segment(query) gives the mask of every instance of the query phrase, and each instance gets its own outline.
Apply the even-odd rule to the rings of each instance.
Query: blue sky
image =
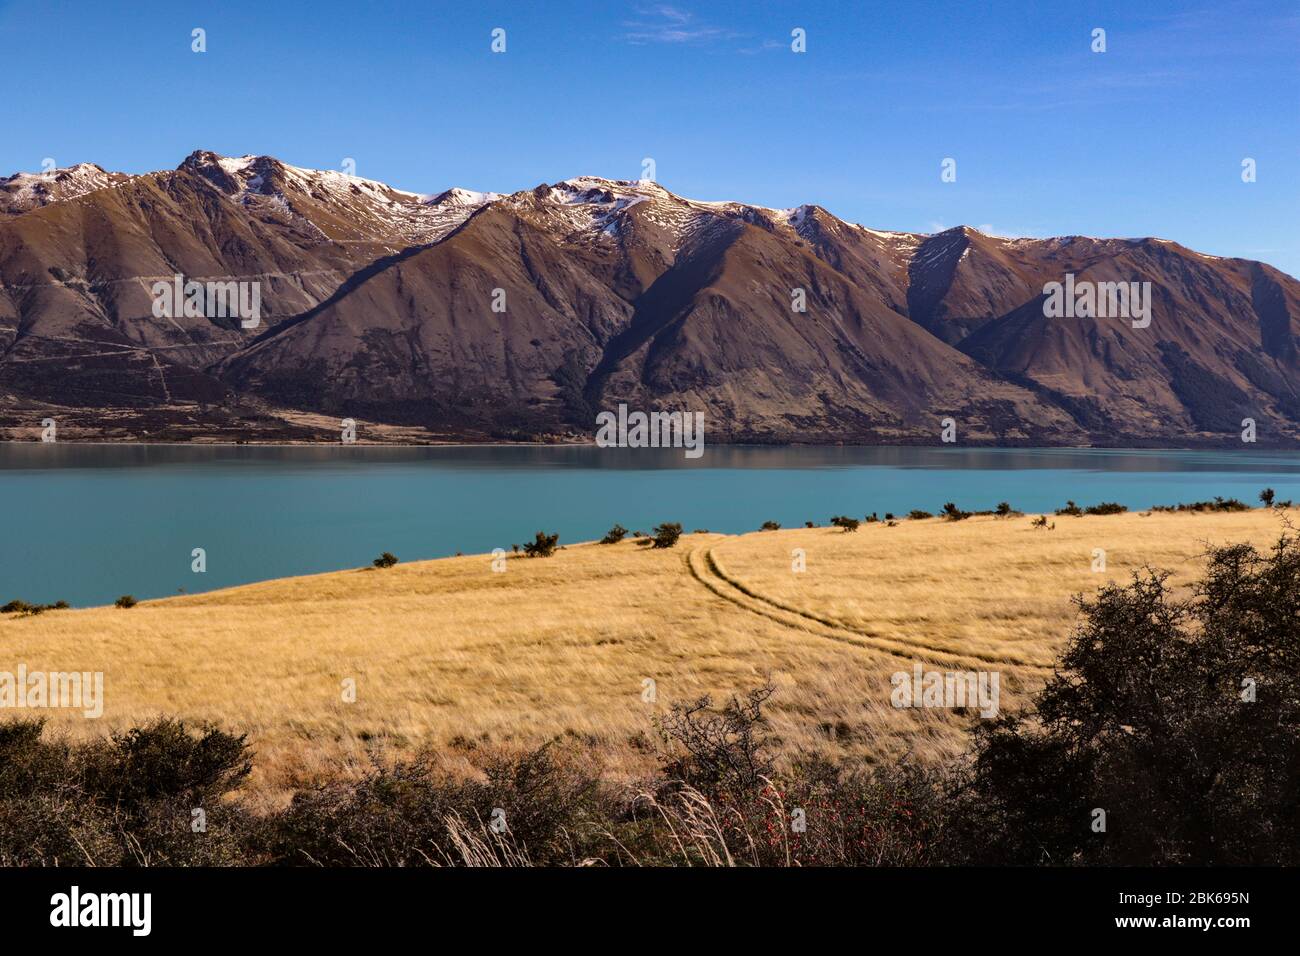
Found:
[[[0,171],[37,170],[46,156],[63,166],[84,160],[131,173],[176,166],[195,147],[228,154],[267,153],[297,165],[335,169],[352,156],[358,174],[424,193],[452,186],[507,192],[582,174],[631,179],[652,156],[660,183],[683,195],[787,207],[810,202],[875,228],[929,231],[964,223],[1005,235],[1160,235],[1209,253],[1262,259],[1300,276],[1300,2],[1127,2],[657,3],[481,2],[351,3],[229,2],[207,5],[135,0],[129,4],[0,2],[0,35],[8,111],[0,141]],[[957,160],[957,181],[941,183],[940,164],[946,156]],[[790,52],[791,29],[807,31],[807,54]],[[206,29],[208,53],[190,52],[194,27]],[[1240,181],[1244,157],[1257,160],[1258,182]],[[1107,53],[1091,53],[1091,31],[1106,29]],[[506,53],[490,52],[491,30],[506,29]]]

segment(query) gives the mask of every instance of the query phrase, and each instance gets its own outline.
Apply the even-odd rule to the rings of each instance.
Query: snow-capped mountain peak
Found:
[[[133,178],[125,174],[108,172],[95,163],[81,163],[69,167],[52,169],[44,172],[19,172],[0,180],[0,213],[17,214],[39,207],[80,197],[96,190],[116,186]]]

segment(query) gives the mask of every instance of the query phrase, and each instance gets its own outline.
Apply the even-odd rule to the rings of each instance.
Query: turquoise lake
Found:
[[[511,547],[540,531],[559,532],[561,543],[597,539],[615,522],[639,531],[665,521],[722,532],[755,531],[766,519],[796,527],[811,519],[822,525],[833,515],[937,510],[948,500],[968,510],[989,509],[1004,499],[1021,511],[1054,510],[1070,498],[1084,505],[1106,500],[1140,508],[1231,495],[1255,505],[1259,489],[1271,485],[1281,498],[1300,498],[1300,451],[1217,451],[808,447],[790,448],[709,446],[699,460],[686,460],[680,450],[579,447],[222,447],[0,443],[0,487],[5,509],[0,541],[0,600],[68,601],[77,606],[107,603],[126,593],[145,598],[365,565],[384,550],[410,560]],[[206,549],[207,573],[191,572],[191,551]]]

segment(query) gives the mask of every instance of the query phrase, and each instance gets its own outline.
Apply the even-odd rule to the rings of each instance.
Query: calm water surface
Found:
[[[449,448],[100,446],[18,443],[0,445],[0,489],[5,511],[0,537],[0,599],[99,605],[127,592],[141,598],[211,589],[270,578],[363,566],[384,550],[407,560],[508,548],[542,529],[560,534],[562,543],[599,538],[614,522],[645,532],[663,520],[726,533],[754,530],[766,519],[793,527],[839,514],[938,509],[949,499],[966,509],[986,509],[1005,499],[1024,512],[1054,509],[1070,498],[1084,505],[1110,499],[1136,508],[1223,495],[1255,503],[1259,489],[1271,485],[1281,498],[1300,498],[1300,452],[1041,450],[926,448],[785,448],[709,447],[701,459],[688,462],[680,450],[504,447]],[[191,572],[191,550],[207,549],[207,573]]]

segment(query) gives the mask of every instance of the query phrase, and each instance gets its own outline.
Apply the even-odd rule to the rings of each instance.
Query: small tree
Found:
[[[137,601],[133,596],[128,594],[129,595],[123,595],[116,600],[115,607],[122,609],[130,609],[137,605]]]
[[[558,541],[558,533],[548,535],[541,531],[537,531],[534,541],[523,545],[524,552],[527,558],[552,556],[556,550]]]
[[[652,540],[654,549],[671,548],[676,544],[682,532],[682,525],[678,523],[663,523],[653,528],[654,534]]]
[[[388,552],[384,552],[377,558],[373,562],[374,567],[384,569],[391,567],[398,563],[398,559],[392,554]]]
[[[1006,500],[998,503],[995,510],[995,514],[1000,517],[1010,516],[1013,512],[1012,506]]]
[[[762,523],[760,530],[765,531],[771,531],[780,530],[781,526],[778,522],[769,520]]]
[[[1138,571],[1128,586],[1104,586],[1095,597],[1078,599],[1082,618],[1054,673],[1034,701],[1034,714],[1006,714],[976,729],[976,757],[969,792],[973,832],[986,833],[991,862],[1124,865],[1296,865],[1300,860],[1300,774],[1296,773],[1300,737],[1300,638],[1294,623],[1300,610],[1300,542],[1287,536],[1263,554],[1247,543],[1211,549],[1205,574],[1194,586],[1190,598],[1169,583],[1167,572]],[[1094,828],[1101,807],[1113,823],[1105,832]]]
[[[688,704],[674,704],[668,714],[654,721],[663,743],[674,750],[663,768],[670,777],[694,786],[711,795],[750,791],[774,771],[769,739],[763,732],[767,722],[761,710],[776,688],[770,681],[763,686],[748,692],[743,699],[733,696],[720,712],[713,710],[711,698],[706,695]]]
[[[845,532],[855,532],[858,528],[860,523],[857,519],[846,516],[834,516],[829,520],[833,526],[841,528]]]
[[[942,512],[942,517],[948,520],[956,521],[965,519],[970,517],[970,513],[962,510],[956,506],[954,502],[948,502],[943,505]]]
[[[1275,491],[1271,488],[1264,488],[1259,494],[1259,499],[1266,508],[1270,508],[1273,506],[1275,498]]]
[[[628,533],[627,529],[620,524],[616,523],[606,534],[600,541],[601,544],[612,544],[619,543]]]

